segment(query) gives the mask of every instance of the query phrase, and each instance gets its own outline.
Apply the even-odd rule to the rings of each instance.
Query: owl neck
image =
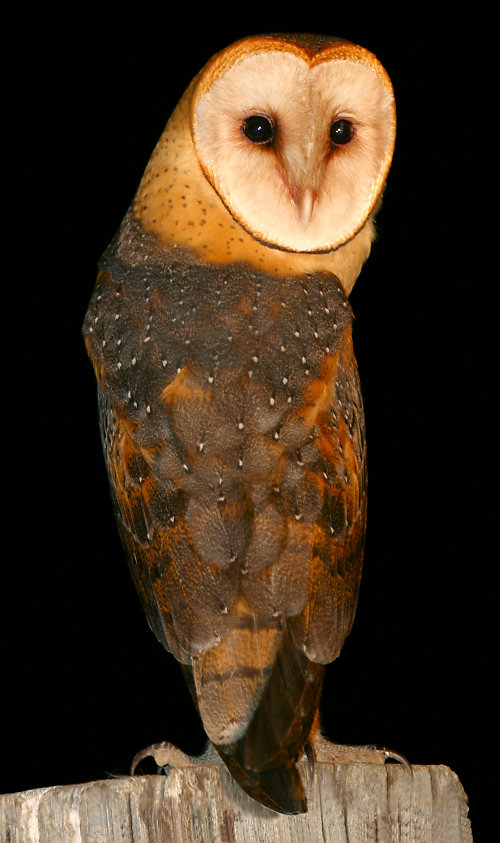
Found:
[[[285,277],[323,271],[332,272],[340,281],[348,296],[369,253],[374,236],[374,220],[370,217],[361,230],[348,242],[334,251],[316,254],[291,252],[270,247],[258,241],[233,218],[205,177],[196,156],[190,131],[189,112],[193,86],[190,86],[169,120],[146,169],[131,209],[132,218],[147,232],[155,234],[166,247],[177,246],[192,252],[200,259],[212,263],[246,264],[263,271]]]

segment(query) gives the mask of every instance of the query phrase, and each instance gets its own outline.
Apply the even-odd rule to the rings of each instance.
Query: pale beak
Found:
[[[294,203],[296,207],[302,229],[305,230],[309,224],[312,216],[316,195],[315,191],[310,187],[306,187],[295,190]]]

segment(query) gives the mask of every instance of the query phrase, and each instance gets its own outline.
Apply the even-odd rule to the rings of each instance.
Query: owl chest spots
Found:
[[[350,335],[351,313],[343,292],[333,276],[320,275],[286,280],[240,267],[227,268],[203,264],[177,252],[173,261],[154,266],[126,264],[111,252],[87,315],[85,332],[109,402],[126,421],[137,446],[146,454],[159,485],[176,489],[191,520],[191,533],[202,548],[208,524],[235,525],[219,532],[233,536],[224,554],[228,565],[249,542],[249,525],[270,507],[298,523],[310,522],[319,516],[326,484],[335,485],[344,480],[344,471],[338,467],[338,417],[343,414],[336,397],[348,388],[350,364],[341,354]],[[202,509],[188,502],[203,501]]]

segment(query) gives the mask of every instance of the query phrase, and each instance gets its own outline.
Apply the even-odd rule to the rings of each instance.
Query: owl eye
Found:
[[[344,145],[350,142],[354,134],[354,128],[351,122],[346,119],[339,119],[332,122],[330,129],[330,140],[333,145],[337,146]]]
[[[270,117],[263,115],[250,115],[243,121],[242,130],[245,135],[252,143],[260,145],[268,145],[272,143],[275,133],[274,123]]]

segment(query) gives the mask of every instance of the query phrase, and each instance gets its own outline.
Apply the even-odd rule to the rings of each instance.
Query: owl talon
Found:
[[[174,767],[178,768],[192,766],[194,762],[191,758],[172,744],[166,741],[148,746],[141,750],[134,756],[130,770],[130,775],[135,775],[135,771],[139,763],[150,756],[154,759],[159,769],[167,767]]]
[[[394,761],[402,765],[406,771],[413,775],[412,768],[410,764],[404,756],[392,750],[386,748],[373,745],[357,746],[349,746],[332,743],[326,739],[321,735],[317,735],[312,742],[312,746],[316,760],[322,762],[330,762],[337,763],[358,761],[367,763],[384,764]]]
[[[394,751],[384,748],[379,748],[379,751],[382,751],[385,757],[385,762],[386,764],[394,761],[398,763],[413,777],[413,773],[412,766],[404,756]]]
[[[377,753],[382,756],[382,763],[387,764],[393,761],[403,766],[412,776],[413,773],[411,765],[405,757],[401,754],[388,748],[375,745],[367,745],[366,748],[368,751]]]
[[[189,756],[171,743],[167,741],[157,743],[153,744],[141,750],[134,756],[130,770],[130,775],[135,775],[136,767],[146,758],[152,757],[157,765],[159,774],[168,772],[167,767],[184,768],[199,765],[208,765],[221,764],[222,762],[218,754],[209,740],[204,751],[200,756]]]

